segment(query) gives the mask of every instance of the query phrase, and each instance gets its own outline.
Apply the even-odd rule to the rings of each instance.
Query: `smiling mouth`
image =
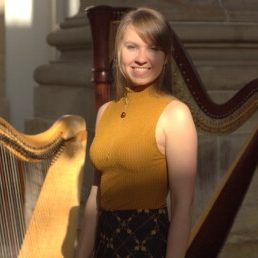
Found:
[[[149,70],[149,68],[143,67],[134,67],[134,70],[138,72],[145,72]]]

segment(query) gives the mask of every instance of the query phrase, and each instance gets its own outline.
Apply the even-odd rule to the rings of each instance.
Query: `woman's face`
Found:
[[[142,40],[137,33],[132,25],[128,25],[126,29],[123,36],[120,47],[120,54],[121,68],[126,77],[130,80],[133,86],[146,86],[151,84],[157,79],[161,72],[165,63],[165,54],[159,49],[155,46],[149,45]]]

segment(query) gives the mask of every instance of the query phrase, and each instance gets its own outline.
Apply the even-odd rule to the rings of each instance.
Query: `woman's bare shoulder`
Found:
[[[186,104],[181,101],[177,99],[173,99],[167,106],[164,111],[163,114],[165,119],[171,120],[172,118],[177,120],[188,119],[192,120],[192,116],[191,112],[189,108]]]
[[[112,101],[110,101],[105,103],[101,106],[100,105],[100,109],[99,107],[97,114],[96,123],[97,125],[100,120],[103,114],[108,106],[111,102]]]

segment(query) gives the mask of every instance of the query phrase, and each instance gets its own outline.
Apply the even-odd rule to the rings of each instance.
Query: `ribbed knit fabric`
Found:
[[[159,95],[151,86],[139,92],[128,89],[127,96],[116,102],[112,101],[108,106],[105,111],[97,126],[94,139],[90,149],[90,156],[94,166],[102,172],[101,181],[101,208],[107,210],[150,209],[158,209],[166,206],[166,199],[168,192],[168,184],[167,167],[165,157],[159,150],[156,142],[155,131],[157,122],[162,112],[169,102],[173,100],[173,96],[163,95]],[[122,112],[126,113],[124,118],[120,117]]]

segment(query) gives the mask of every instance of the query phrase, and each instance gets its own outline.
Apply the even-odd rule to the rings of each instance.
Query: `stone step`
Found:
[[[88,85],[88,87],[76,87],[60,86],[56,86],[52,85],[51,87],[45,86],[39,86],[34,89],[34,117],[52,121],[56,120],[59,117],[66,114],[72,114],[79,115],[85,118],[87,122],[87,127],[94,127],[95,123],[96,110],[95,109],[95,97],[93,88]]]
[[[66,114],[77,114],[82,116],[87,119],[87,123],[89,127],[94,127],[96,111],[95,110],[95,97],[94,86],[89,82],[87,87],[81,87],[57,86],[53,85],[45,86],[39,86],[34,89],[34,116],[40,118],[46,119],[52,121],[56,119],[60,116]],[[235,91],[208,91],[209,95],[214,102],[218,104],[224,103],[232,97],[235,93]],[[237,132],[246,132],[255,127],[258,121],[258,112],[255,112],[248,121],[243,124]]]

